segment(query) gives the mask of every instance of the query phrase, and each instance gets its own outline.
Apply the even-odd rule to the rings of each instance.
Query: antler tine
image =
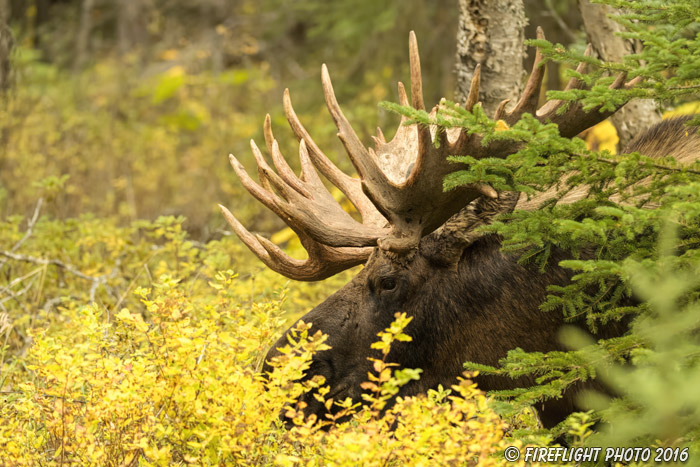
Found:
[[[407,95],[404,84],[400,81],[397,84],[399,100],[400,105],[404,106],[408,106],[409,104],[408,96]],[[402,118],[406,118],[406,117],[402,115]]]
[[[293,132],[299,141],[303,140],[311,150],[315,164],[324,176],[348,196],[351,191],[349,188],[352,178],[347,175],[337,168],[319,148],[301,123],[292,106],[289,90],[288,88],[284,90],[283,103],[286,117]],[[344,191],[348,189],[348,192]]]
[[[625,89],[630,89],[632,88],[641,82],[644,79],[640,76],[638,76],[627,82],[625,83],[624,88]]]
[[[293,259],[287,255],[276,245],[263,237],[250,233],[225,206],[218,205],[227,221],[241,241],[269,268],[293,280],[308,281],[322,280],[348,268],[364,263],[371,253],[372,248],[338,248],[328,247],[315,242],[311,238],[297,232],[309,256],[306,260]]]
[[[261,203],[267,207],[280,217],[285,216],[284,212],[280,207],[283,201],[274,193],[265,187],[259,185],[250,177],[241,163],[231,153],[229,156],[230,163],[244,187],[249,193]]]
[[[290,186],[300,194],[307,198],[313,196],[311,192],[304,186],[304,181],[308,181],[302,176],[301,180],[296,176],[287,163],[280,150],[278,142],[273,140],[272,151],[273,162],[279,173],[280,177]]]
[[[258,240],[257,236],[250,233],[226,207],[220,204],[218,204],[220,209],[225,218],[236,234],[250,250],[268,266],[272,267],[269,263],[271,259],[268,253]]]
[[[545,65],[542,63],[544,59],[539,48],[536,48],[536,54],[532,70],[523,92],[519,100],[513,109],[502,118],[510,125],[515,123],[521,118],[524,113],[529,113],[534,114],[536,111],[541,87],[546,69]],[[537,27],[537,39],[545,39],[544,33],[541,27]]]
[[[255,142],[251,138],[250,145],[257,163],[260,180],[264,187],[269,190],[272,185],[275,189],[286,201],[291,202],[297,201],[305,195],[296,191],[293,187],[288,184],[276,173],[271,169]]]
[[[481,76],[481,64],[477,64],[470,85],[470,89],[465,102],[464,106],[467,111],[471,112],[479,100],[479,96]],[[461,128],[458,132],[456,137],[453,142],[448,142],[452,154],[459,154],[466,146],[470,140],[471,136],[466,128]]]
[[[386,142],[386,138],[381,128],[379,127],[377,127],[377,131],[376,142],[383,144],[387,143]]]
[[[316,168],[334,185],[339,188],[357,209],[363,220],[370,224],[379,225],[387,222],[363,192],[360,180],[348,176],[335,166],[326,155],[322,152],[301,123],[292,106],[289,90],[285,88],[283,100],[284,108],[287,119],[293,132],[299,141],[304,141],[309,153],[311,160]]]
[[[411,85],[411,103],[414,108],[418,110],[425,110],[422,85],[422,77],[419,50],[415,33],[412,29],[409,33],[409,62]],[[418,125],[418,145],[419,147],[418,156],[415,163],[414,170],[419,170],[421,163],[421,156],[427,152],[427,148],[432,145],[432,141],[430,128],[426,126]]]
[[[302,172],[302,179],[307,182],[319,188],[325,188],[312,163],[305,141],[301,140],[299,143],[299,155]]]
[[[503,119],[503,118],[505,114],[505,109],[507,105],[510,101],[510,99],[504,99],[504,100],[500,102],[494,114],[493,120],[498,120]]]
[[[411,102],[413,107],[419,110],[425,110],[422,87],[422,78],[419,52],[415,33],[412,29],[409,34],[409,53],[410,67],[411,89]]]
[[[325,64],[322,67],[322,82],[325,98],[329,111],[335,122],[338,129],[338,136],[345,147],[347,153],[362,179],[367,180],[373,180],[381,183],[386,181],[386,177],[352,128],[349,122],[342,112],[336,98],[328,70]]]
[[[271,123],[271,118],[269,112],[265,118],[263,128],[263,132],[266,145],[268,152],[272,154],[272,145],[275,140],[272,130]]]
[[[377,149],[383,146],[391,146],[393,142],[407,138],[408,134],[415,131],[415,125],[407,126],[404,124],[409,118],[405,115],[401,115],[398,129],[391,142],[387,143],[386,141],[379,140],[375,140]],[[409,100],[404,85],[401,81],[397,81],[397,87],[399,100],[399,104],[403,106],[409,106]]]
[[[553,100],[548,102],[537,111],[536,118],[542,122],[552,122],[558,124],[560,135],[567,137],[572,137],[604,120],[616,112],[619,107],[613,110],[600,111],[602,105],[585,112],[581,103],[569,103],[559,100]],[[608,89],[631,89],[642,79],[638,77],[626,83],[626,73],[620,73]],[[573,76],[566,85],[566,90],[585,88],[585,83]],[[580,74],[586,73],[587,65],[584,61],[577,66],[576,71]],[[592,47],[589,43],[583,56],[590,56],[592,52]],[[568,109],[559,115],[561,107],[568,104]]]
[[[330,246],[346,246],[359,247],[375,245],[377,239],[386,234],[388,230],[374,224],[357,222],[347,213],[341,207],[330,194],[322,183],[307,183],[303,190],[308,196],[299,192],[289,185],[277,174],[268,165],[254,142],[251,139],[251,148],[258,163],[258,169],[263,186],[272,187],[282,196],[283,200],[273,197],[275,211],[290,227],[294,226],[297,231],[303,232],[322,244]],[[252,179],[243,185],[250,190]],[[238,164],[237,173],[241,176],[242,165]],[[267,194],[272,195],[270,188],[266,188]],[[258,189],[254,184],[251,188]],[[255,197],[256,193],[251,192]]]
[[[613,83],[608,87],[611,89],[619,89],[625,87],[626,87],[626,81],[627,73],[625,72],[621,72],[617,77]]]
[[[576,89],[581,89],[585,87],[585,83],[574,76],[572,76],[565,87],[565,91]],[[577,66],[575,71],[579,74],[583,75],[583,74],[587,73],[589,67],[587,62],[580,62]],[[584,52],[585,57],[592,56],[593,48],[592,44],[588,44]]]
[[[558,125],[560,134],[565,137],[572,137],[606,119],[617,111],[619,107],[612,110],[600,111],[602,105],[590,110],[586,111],[580,103],[569,103],[569,107],[563,114],[558,114],[558,110],[565,103],[559,102],[554,103],[556,104],[543,106],[537,113],[536,118],[542,122],[552,122]],[[622,72],[609,87],[609,89],[629,89],[640,81],[636,79],[626,83],[626,74]]]
[[[324,185],[317,173],[304,140],[302,139],[299,144],[299,156],[302,169],[302,179],[313,192],[311,199],[303,203],[305,207],[313,209],[315,205],[313,201],[317,199],[324,204],[318,208],[323,217],[319,216],[315,223],[307,228],[308,233],[317,240],[327,245],[338,246],[354,246],[353,240],[348,243],[348,225],[341,225],[336,228],[340,231],[344,231],[347,235],[338,235],[338,239],[326,239],[326,233],[339,219],[344,224],[351,223],[354,233],[350,233],[351,237],[356,234],[365,235],[363,239],[358,241],[358,246],[373,244],[375,237],[387,234],[386,220],[375,210],[377,217],[362,218],[362,224],[357,223],[352,217],[343,210]],[[318,233],[317,226],[322,229],[324,233]],[[336,215],[332,213],[329,207],[334,211],[338,211]],[[302,204],[294,204],[298,207]],[[299,213],[297,217],[303,217]]]
[[[472,112],[474,105],[479,101],[479,95],[481,75],[481,64],[477,64],[470,84],[470,88],[465,104],[465,110]]]
[[[272,188],[268,178],[265,174],[263,168],[267,166],[267,163],[262,154],[257,147],[253,139],[248,141],[256,161],[256,167],[258,178],[263,189],[271,193],[272,193]],[[229,158],[231,162],[233,157],[230,153]],[[243,166],[239,164],[241,168]],[[236,168],[234,166],[234,171]]]
[[[280,152],[278,143],[272,132],[270,115],[267,113],[264,123],[264,135],[267,149],[272,156],[273,163],[280,176],[284,181],[298,192],[307,197],[310,195],[288,164]]]
[[[314,188],[315,192],[323,196],[328,198],[328,202],[336,202],[332,195],[328,191],[320,178],[312,161],[308,150],[305,141],[302,139],[299,143],[299,156],[302,173],[301,174],[302,180]],[[375,226],[383,226],[386,222],[382,217],[380,222],[375,222],[375,218],[368,218],[363,217],[363,224]]]
[[[553,115],[567,102],[560,100],[552,100],[545,103],[537,112],[539,115]],[[572,76],[569,80],[564,90],[567,91],[574,89],[582,89],[585,87],[585,83],[574,76]],[[575,71],[579,74],[583,74],[587,72],[588,68],[588,64],[585,62],[580,62]],[[584,52],[584,56],[592,56],[592,44],[588,44]]]
[[[364,263],[370,256],[374,248],[368,247],[361,248],[349,247],[327,247],[310,239],[306,241],[300,237],[309,257],[305,260],[297,260],[288,256],[275,244],[263,237],[257,237],[277,266],[284,270],[276,272],[296,280],[317,281],[330,277],[344,270]]]

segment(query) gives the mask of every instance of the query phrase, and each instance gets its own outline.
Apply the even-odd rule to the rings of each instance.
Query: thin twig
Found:
[[[70,403],[87,404],[87,400],[82,398],[77,398],[71,397],[69,398],[64,395],[60,395],[44,393],[35,393],[40,396],[53,399],[57,399],[72,402]],[[13,390],[0,390],[0,396],[17,395],[22,395],[27,394],[23,391]]]
[[[28,222],[27,227],[25,234],[13,247],[10,251],[14,252],[32,235],[33,229],[38,219],[41,208],[43,204],[43,197],[40,197],[37,202],[32,217]]]
[[[99,276],[92,276],[85,274],[74,267],[59,260],[53,259],[46,259],[25,255],[18,254],[8,251],[0,251],[0,255],[13,260],[32,263],[42,265],[54,265],[78,277],[92,282],[92,286],[90,290],[90,301],[94,302],[96,291],[99,286],[100,285],[106,282],[106,280],[115,276],[118,269],[118,264],[110,273]]]
[[[15,292],[8,288],[3,289],[3,293],[9,295],[1,300],[0,299],[0,304],[3,304],[8,301],[14,299],[20,304],[21,304],[19,297],[26,293],[26,292],[30,290],[36,279],[34,279],[27,284],[24,288],[17,292]]]
[[[567,36],[571,42],[576,42],[578,38],[572,32],[570,28],[556,10],[556,9],[552,3],[552,0],[546,0],[545,3],[549,14],[555,21],[560,28]]]
[[[18,250],[23,243],[32,235],[34,227],[38,219],[41,208],[43,204],[43,197],[40,197],[38,200],[31,218],[28,222],[27,227],[25,234],[9,251],[13,253]],[[0,264],[0,270],[7,261],[8,260],[3,260]]]
[[[689,85],[687,86],[674,86],[667,88],[670,90],[687,90],[700,89],[700,85]]]
[[[13,279],[8,285],[3,287],[0,291],[2,293],[8,293],[8,294],[12,293],[12,287],[33,276],[38,273],[42,272],[43,268],[38,268],[20,277]],[[0,301],[0,303],[4,303],[4,301]]]
[[[98,279],[98,277],[90,276],[85,274],[71,266],[59,260],[38,258],[32,256],[17,254],[7,251],[0,251],[0,256],[4,256],[7,258],[17,261],[28,262],[43,265],[55,265],[67,271],[68,272],[86,280],[93,281]]]
[[[198,366],[203,358],[205,354],[205,352],[207,348],[208,343],[205,343],[199,356],[196,361],[195,366]]]
[[[677,172],[679,173],[684,172],[691,173],[696,175],[700,175],[700,171],[687,168],[684,167],[682,168],[669,167],[653,163],[647,165],[649,165],[654,168],[671,172]],[[620,161],[602,158],[598,158],[595,160],[615,166],[619,165]],[[580,154],[573,154],[579,157],[587,157],[586,155]]]

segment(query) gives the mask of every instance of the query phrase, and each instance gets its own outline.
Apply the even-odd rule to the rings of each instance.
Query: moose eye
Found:
[[[392,277],[385,277],[380,280],[379,285],[380,292],[383,292],[392,291],[396,288],[397,284],[396,279]]]

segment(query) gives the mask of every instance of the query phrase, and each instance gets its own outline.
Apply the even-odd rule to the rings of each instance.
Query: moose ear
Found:
[[[515,209],[520,197],[520,192],[500,192],[496,198],[482,196],[476,199],[453,216],[434,232],[422,239],[420,246],[421,255],[426,258],[437,266],[442,267],[456,268],[464,250],[470,246],[485,234],[477,228],[491,223],[497,215],[511,212]]]
[[[454,237],[444,237],[437,235],[437,231],[423,238],[420,244],[420,254],[436,267],[443,268],[456,269],[463,252],[468,245]]]

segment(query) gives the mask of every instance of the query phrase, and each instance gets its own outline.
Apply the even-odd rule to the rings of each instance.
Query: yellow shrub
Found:
[[[268,382],[256,373],[256,366],[266,349],[268,331],[277,325],[273,316],[279,313],[280,301],[271,301],[248,309],[231,306],[225,289],[232,277],[223,273],[213,285],[221,302],[216,306],[198,306],[171,277],[163,276],[153,290],[139,289],[135,292],[148,310],[149,320],[124,308],[114,316],[106,316],[95,306],[71,306],[62,310],[69,319],[63,332],[53,336],[43,330],[33,332],[35,342],[24,361],[29,376],[5,396],[0,412],[0,441],[4,465],[212,465],[231,464],[260,465],[396,465],[499,464],[504,446],[504,424],[489,407],[484,394],[466,379],[452,391],[431,391],[427,397],[400,398],[395,406],[382,414],[376,402],[384,396],[390,397],[406,378],[383,370],[390,366],[378,360],[377,374],[369,378],[381,386],[362,408],[348,406],[353,419],[324,431],[295,411],[294,402],[302,392],[321,385],[322,379],[298,383],[313,353],[327,348],[321,334],[309,335],[310,324],[298,323],[294,341],[276,361]],[[293,418],[296,425],[288,432],[278,417],[283,411]],[[383,341],[388,345],[401,334],[402,326]]]
[[[271,375],[259,375],[265,353],[282,332],[287,316],[299,316],[347,281],[352,271],[318,284],[299,284],[287,291],[287,280],[261,267],[240,243],[228,237],[202,245],[189,240],[180,220],[169,216],[120,228],[111,220],[86,216],[62,222],[43,218],[33,224],[31,233],[23,232],[19,217],[0,224],[0,242],[10,246],[11,256],[0,257],[0,286],[3,290],[0,335],[4,343],[0,357],[0,465],[92,465],[96,466],[149,465],[490,465],[504,462],[502,453],[512,436],[482,393],[467,378],[451,390],[430,391],[427,396],[398,398],[393,406],[387,405],[404,383],[419,377],[419,369],[395,369],[386,359],[393,341],[411,339],[402,331],[410,319],[401,314],[373,345],[381,354],[364,386],[367,394],[363,405],[323,399],[328,392],[321,377],[300,382],[314,352],[326,349],[325,336],[310,333],[310,324],[299,322],[287,347],[274,362]],[[312,416],[306,419],[296,402],[301,394],[315,387],[324,404],[340,406],[335,425]],[[279,416],[284,414],[293,427],[288,428]]]
[[[255,364],[269,344],[269,330],[278,325],[271,315],[279,310],[279,302],[272,302],[246,309],[229,306],[224,289],[219,289],[220,306],[199,306],[187,297],[172,278],[163,276],[154,291],[136,290],[151,317],[146,322],[140,314],[123,309],[114,316],[105,316],[95,306],[71,307],[62,310],[70,318],[63,332],[54,336],[42,331],[34,331],[35,342],[25,360],[30,377],[17,385],[0,409],[2,423],[0,438],[6,462],[18,465],[58,464],[91,465],[129,465],[132,460],[140,465],[169,465],[174,462],[213,464],[226,460],[258,464],[267,457],[270,443],[276,443],[278,416],[284,405],[298,395],[302,386],[287,388],[300,373],[290,369],[279,377],[275,386],[266,391],[262,380],[256,375]],[[317,335],[303,345],[305,352],[290,357],[290,362],[308,359],[311,351],[322,347],[322,339]],[[228,282],[227,275],[220,275],[218,285]]]

